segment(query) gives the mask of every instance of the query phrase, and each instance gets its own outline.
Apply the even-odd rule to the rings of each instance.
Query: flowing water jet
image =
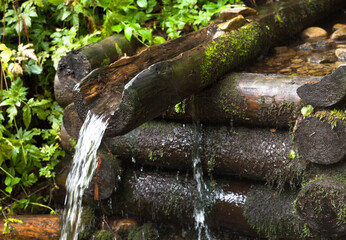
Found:
[[[85,189],[87,188],[92,178],[94,171],[97,166],[97,156],[96,154],[108,124],[108,118],[103,115],[99,116],[93,114],[89,111],[80,132],[73,160],[73,164],[66,181],[66,190],[67,192],[65,200],[65,208],[62,221],[60,240],[78,240],[78,235],[82,228],[80,224],[82,209],[82,200]]]

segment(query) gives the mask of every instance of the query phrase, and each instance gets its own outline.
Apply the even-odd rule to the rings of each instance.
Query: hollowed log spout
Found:
[[[72,94],[63,94],[63,89],[71,91],[78,82],[93,70],[100,67],[105,66],[117,60],[125,55],[129,56],[135,54],[140,42],[134,40],[130,42],[126,39],[124,35],[113,35],[98,42],[87,45],[77,50],[70,51],[67,55],[62,57],[58,65],[57,73],[55,77],[55,95],[59,104],[66,106],[72,102]]]
[[[209,227],[216,227],[227,228],[246,235],[253,235],[255,230],[262,236],[273,238],[306,239],[305,233],[307,229],[312,237],[325,236],[342,236],[338,233],[343,230],[343,226],[334,223],[333,228],[329,229],[329,225],[312,218],[310,222],[303,222],[294,211],[294,202],[297,196],[297,192],[285,190],[280,193],[262,185],[241,181],[243,182],[227,179],[227,181],[219,180],[210,185],[209,181],[205,182],[209,187],[203,200],[206,211],[206,222]],[[139,218],[143,220],[153,220],[160,223],[169,222],[177,224],[193,226],[194,201],[198,200],[197,187],[195,181],[184,174],[179,175],[173,174],[141,171],[128,173],[124,178],[125,187],[114,196],[113,207],[116,212]],[[323,212],[331,209],[321,205]],[[302,213],[306,214],[311,213],[301,209]]]
[[[108,135],[121,135],[139,126],[143,123],[160,115],[164,110],[213,83],[229,71],[264,53],[268,47],[297,33],[305,27],[339,9],[346,4],[344,0],[289,0],[259,10],[259,17],[252,22],[230,32],[222,33],[213,24],[198,31],[160,45],[151,47],[136,56],[120,59],[109,66],[100,68],[93,71],[80,82],[79,89],[74,92],[74,100],[80,117],[84,119],[88,110],[97,114],[108,113],[111,118],[106,133]],[[279,15],[282,21],[277,20]]]
[[[12,218],[16,220],[10,221],[9,225],[10,233],[2,234],[4,229],[4,221],[2,218],[0,221],[0,226],[1,238],[7,240],[13,239],[14,240],[30,240],[34,239],[39,240],[58,240],[60,235],[60,219],[59,215],[18,215],[14,216],[8,216],[8,218]]]
[[[195,127],[189,124],[169,123],[154,121],[145,124],[125,135],[111,138],[104,138],[104,142],[112,152],[116,156],[129,162],[134,161],[140,164],[155,166],[174,169],[189,169],[193,166],[192,161],[192,156],[193,150],[196,146],[200,148],[200,158],[204,166],[204,170],[217,175],[234,175],[249,179],[260,180],[264,180],[282,185],[286,182],[294,183],[299,182],[303,172],[306,168],[307,164],[304,160],[293,156],[296,151],[288,132],[279,131],[271,132],[267,129],[228,128],[226,127],[203,127],[200,132],[196,131]],[[197,143],[196,138],[201,138]]]
[[[298,122],[297,129],[293,135],[301,156],[308,161],[320,164],[331,164],[339,162],[345,159],[346,155],[346,111],[338,110],[340,111],[335,110],[331,111],[326,110],[320,111]]]
[[[313,106],[318,107],[328,107],[346,101],[346,65],[342,65],[336,69],[333,73],[324,77],[320,81],[313,83],[309,83],[302,86],[298,88],[297,92],[300,97],[307,103]]]
[[[187,122],[191,122],[197,119],[203,123],[220,124],[243,125],[279,128],[286,128],[293,126],[301,108],[304,104],[298,96],[296,92],[298,87],[311,82],[320,81],[319,77],[290,76],[247,73],[233,73],[227,75],[218,82],[198,94],[183,101],[163,114],[163,119],[176,120]]]

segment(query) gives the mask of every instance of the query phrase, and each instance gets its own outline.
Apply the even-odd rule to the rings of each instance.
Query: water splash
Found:
[[[62,221],[62,227],[60,240],[77,240],[79,231],[82,226],[80,226],[80,222],[82,210],[82,198],[85,190],[88,186],[91,180],[97,165],[97,156],[96,154],[108,124],[108,117],[94,115],[89,111],[80,132],[73,160],[73,164],[66,181],[66,190],[67,192],[65,200],[65,208]]]

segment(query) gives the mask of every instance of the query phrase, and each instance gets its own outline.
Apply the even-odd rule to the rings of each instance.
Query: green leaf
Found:
[[[144,42],[146,41],[151,42],[152,38],[152,30],[146,29],[141,29],[138,31],[142,38],[143,43]]]
[[[111,30],[118,33],[119,34],[122,30],[123,32],[124,26],[124,25],[120,23],[121,24],[113,25],[111,28]]]
[[[131,38],[133,34],[133,31],[136,30],[132,27],[126,27],[124,32],[125,36],[128,41],[131,41]]]
[[[148,4],[147,0],[137,0],[137,5],[142,8],[146,8]]]
[[[164,38],[160,36],[156,36],[153,40],[153,44],[156,45],[161,44],[166,42],[166,40]]]
[[[5,188],[5,191],[9,193],[10,195],[12,192],[12,188],[13,187],[9,186]]]
[[[27,105],[26,104],[23,108],[23,119],[26,129],[28,129],[31,122],[31,108]]]
[[[4,182],[6,186],[10,186],[11,184],[11,182],[12,178],[8,176],[7,176]]]
[[[308,116],[312,113],[314,109],[312,105],[308,105],[306,106],[301,109],[301,112],[304,117]]]

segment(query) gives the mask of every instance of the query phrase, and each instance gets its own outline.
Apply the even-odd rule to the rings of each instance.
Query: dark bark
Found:
[[[62,57],[59,63],[57,71],[57,75],[62,85],[72,90],[76,84],[89,73],[94,69],[107,65],[119,59],[124,55],[132,55],[136,53],[136,50],[139,45],[138,41],[134,41],[130,42],[122,35],[113,35],[98,42],[87,45],[77,50],[70,51],[67,55]]]
[[[319,81],[315,83],[309,83],[302,86],[298,88],[297,93],[306,103],[316,107],[328,107],[344,101],[346,100],[346,65],[341,65],[343,66],[338,67],[334,72],[324,77]]]
[[[346,153],[346,121],[339,119],[319,119],[321,111],[319,115],[318,113],[314,116],[308,117],[300,121],[294,134],[294,138],[301,156],[308,161],[320,164],[331,164],[336,163],[345,159]],[[329,111],[324,111],[327,118],[328,118]]]
[[[24,223],[9,223],[12,228],[10,233],[2,235],[3,239],[26,240],[58,240],[60,235],[60,217],[57,215],[16,215],[7,217],[20,220]],[[4,222],[1,218],[0,225],[0,232],[2,233],[4,229]]]
[[[95,70],[80,83],[80,88],[74,92],[74,99],[79,114],[84,120],[88,108],[97,114],[106,113],[111,117],[106,135],[121,135],[162,113],[168,107],[199,91],[214,82],[229,71],[262,54],[268,47],[297,33],[305,27],[345,5],[344,0],[319,0],[315,1],[305,0],[282,1],[271,8],[263,8],[260,12],[258,19],[238,29],[213,39],[216,30],[212,25],[199,31],[171,41],[161,45],[149,48],[133,58],[122,59],[109,66]],[[186,44],[191,37],[195,40],[193,45]],[[278,21],[278,13],[283,21]]]
[[[259,126],[279,128],[288,128],[289,125],[293,126],[300,109],[303,104],[297,94],[296,91],[298,87],[309,82],[318,81],[320,77],[312,77],[276,75],[245,73],[233,73],[227,75],[221,80],[212,86],[198,94],[185,100],[180,104],[178,109],[172,108],[164,113],[163,118],[171,120],[178,120],[186,122],[191,122],[195,119],[204,123],[221,124],[242,124],[254,126]]]
[[[287,182],[293,183],[298,182],[307,164],[303,159],[293,158],[290,157],[290,151],[296,151],[288,132],[276,131],[278,132],[271,132],[267,129],[225,128],[227,127],[203,127],[202,131],[197,131],[193,125],[188,124],[157,122],[149,122],[125,135],[111,138],[106,138],[103,140],[114,155],[129,162],[134,161],[140,164],[156,166],[174,169],[191,169],[193,165],[192,161],[194,148],[200,148],[200,157],[204,167],[204,170],[214,174],[227,175],[234,175],[250,179],[263,180],[281,185]]]
[[[292,191],[283,191],[280,193],[267,187],[261,185],[242,181],[243,182],[227,179],[227,181],[219,180],[211,185],[207,180],[206,184],[209,186],[204,200],[204,204],[206,211],[206,221],[209,227],[218,227],[230,229],[234,231],[248,235],[254,233],[251,228],[257,230],[260,235],[270,238],[287,238],[292,239],[305,238],[304,233],[304,223],[294,212],[294,204],[297,194]],[[188,225],[192,226],[193,222],[193,215],[194,201],[198,200],[197,187],[195,181],[184,174],[179,175],[175,174],[146,172],[131,172],[124,177],[124,188],[115,195],[113,207],[113,211],[138,218],[142,220],[152,220],[160,223],[171,222],[175,224]],[[329,226],[322,223],[316,223],[321,229],[311,225],[310,230],[313,237],[318,237],[322,231],[322,236],[331,236],[331,231],[327,232]],[[335,229],[342,230],[339,225],[335,224],[331,226]]]
[[[72,88],[69,88],[69,87],[62,84],[59,79],[57,74],[56,73],[54,80],[54,96],[56,101],[63,107],[65,107],[71,103],[72,103],[73,99],[72,98]]]
[[[307,224],[310,228],[320,230],[318,231],[324,235],[335,237],[343,240],[346,236],[346,182],[345,167],[338,173],[331,175],[331,174],[319,176],[307,183],[299,193],[296,202],[296,209],[298,214]]]
[[[76,110],[75,109],[74,103],[72,103],[66,107],[63,114],[63,124],[66,131],[69,136],[76,140],[77,140],[79,136],[79,132],[83,124],[83,123],[79,117],[79,116]]]

